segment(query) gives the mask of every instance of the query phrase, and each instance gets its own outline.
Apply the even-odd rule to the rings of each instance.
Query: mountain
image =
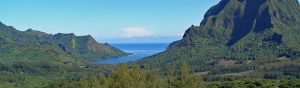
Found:
[[[33,62],[42,61],[68,62],[80,64],[86,63],[89,61],[97,59],[103,59],[115,57],[126,56],[126,53],[105,43],[106,44],[97,43],[95,39],[91,35],[85,36],[77,36],[73,34],[65,34],[59,33],[54,35],[46,33],[31,29],[24,31],[19,31],[12,27],[13,26],[8,26],[0,22],[0,59],[2,62],[9,63],[17,61],[29,61]]]
[[[165,68],[170,65],[174,64],[176,65],[182,61],[185,61],[189,63],[194,71],[201,72],[211,72],[207,74],[213,74],[213,69],[217,69],[221,72],[229,73],[233,71],[225,72],[234,68],[239,70],[237,72],[247,71],[255,69],[263,68],[263,64],[259,64],[259,60],[265,64],[278,61],[279,58],[289,58],[287,60],[299,65],[293,60],[299,60],[300,52],[300,8],[298,0],[221,0],[218,4],[212,7],[208,10],[199,26],[192,25],[191,27],[187,29],[182,39],[174,42],[170,44],[166,51],[153,56],[148,57],[137,62],[141,64],[147,64],[154,67]],[[286,68],[290,66],[282,65]],[[277,65],[283,63],[276,63]],[[224,68],[229,67],[231,68]]]

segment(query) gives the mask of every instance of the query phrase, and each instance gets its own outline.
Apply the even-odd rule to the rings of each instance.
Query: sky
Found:
[[[19,30],[23,30],[32,29],[54,34],[59,33],[74,33],[79,36],[86,35],[91,35],[99,42],[119,43],[128,42],[171,42],[180,39],[185,30],[192,25],[199,25],[205,12],[212,6],[218,3],[220,0],[0,0],[0,21],[5,24],[12,26]]]

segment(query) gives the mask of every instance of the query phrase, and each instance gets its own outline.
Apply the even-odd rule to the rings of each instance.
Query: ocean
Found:
[[[132,43],[128,44],[122,43],[124,44],[111,44],[111,46],[118,48],[128,53],[132,53],[132,55],[127,56],[118,58],[104,59],[100,60],[96,60],[93,64],[115,64],[131,62],[141,59],[145,57],[153,55],[161,52],[165,50],[169,44],[170,43]]]

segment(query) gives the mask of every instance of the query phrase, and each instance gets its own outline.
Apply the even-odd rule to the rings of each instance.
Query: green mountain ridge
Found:
[[[54,35],[38,31],[31,29],[24,31],[19,31],[11,26],[7,26],[0,22],[0,49],[1,51],[0,58],[2,62],[6,62],[25,61],[31,61],[33,62],[38,61],[42,61],[69,62],[81,64],[87,63],[89,61],[97,59],[104,59],[108,58],[124,56],[128,55],[128,54],[116,48],[112,47],[106,43],[105,44],[97,43],[95,39],[91,35],[83,36],[77,36],[73,33],[67,34],[59,33]]]
[[[240,69],[234,72],[240,72],[252,70],[257,70],[266,67],[259,63],[260,61],[265,64],[269,64],[272,63],[277,65],[284,63],[276,60],[281,57],[290,59],[289,61],[296,64],[296,68],[300,62],[293,61],[298,59],[300,55],[300,14],[300,7],[297,0],[221,0],[219,3],[208,10],[199,26],[192,25],[191,27],[187,29],[182,39],[174,42],[170,44],[166,51],[143,59],[137,62],[143,65],[149,65],[156,68],[166,68],[171,65],[176,65],[183,61],[187,61],[194,71],[199,72],[208,71],[208,74],[213,74],[214,69],[220,71],[218,72],[232,73],[231,69]],[[227,62],[232,64],[226,64],[218,65],[223,62]],[[279,66],[286,66],[291,64],[289,64]]]

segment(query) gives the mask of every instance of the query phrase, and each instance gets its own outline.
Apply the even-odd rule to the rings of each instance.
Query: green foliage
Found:
[[[166,71],[166,75],[162,75],[156,70],[144,70],[140,68],[136,65],[129,66],[125,64],[119,65],[117,69],[111,73],[108,73],[106,76],[102,75],[98,75],[95,77],[96,74],[91,74],[84,72],[83,74],[85,78],[79,80],[75,79],[67,79],[52,83],[47,87],[51,88],[54,85],[62,85],[68,88],[71,86],[74,86],[71,88],[77,88],[76,85],[80,85],[81,88],[96,88],[94,87],[101,88],[207,88],[263,88],[298,88],[300,85],[300,79],[286,80],[276,80],[245,78],[236,79],[229,81],[215,81],[207,82],[203,81],[202,76],[190,74],[189,68],[187,63],[183,62],[179,67],[180,68],[178,71],[174,71],[171,66]]]
[[[65,80],[62,81],[58,83],[54,82],[47,87],[54,88],[50,85],[65,85],[67,88],[69,84],[74,86],[79,84],[81,88],[203,88],[205,87],[205,83],[201,78],[200,76],[195,76],[190,74],[188,65],[185,63],[183,63],[181,68],[183,69],[179,72],[175,74],[171,74],[167,77],[160,75],[160,73],[154,70],[145,70],[141,69],[138,65],[127,66],[129,65],[123,64],[119,65],[117,69],[116,70],[111,72],[111,76],[110,74],[103,76],[98,75],[98,77],[87,75],[85,72],[83,77],[87,77],[85,78],[80,78],[80,80],[66,80],[70,83],[64,84],[63,84]],[[177,76],[176,74],[181,74]],[[172,79],[171,81],[169,80]]]
[[[216,78],[219,80],[214,80],[203,81],[202,76],[198,75],[189,70],[190,68],[188,63],[183,61],[178,67],[180,69],[175,69],[172,64],[163,73],[158,69],[144,69],[145,67],[142,68],[137,65],[129,65],[123,64],[119,65],[116,69],[110,66],[90,66],[87,68],[82,68],[70,65],[71,64],[61,64],[50,62],[36,63],[22,62],[18,62],[14,64],[10,65],[4,64],[5,63],[0,64],[2,69],[0,72],[0,82],[3,83],[0,87],[6,87],[11,86],[19,88],[27,87],[31,87],[60,88],[206,88],[204,87],[213,88],[251,88],[255,87],[266,88],[272,87],[287,88],[292,88],[299,87],[300,81],[295,79],[285,80],[276,80],[254,79],[246,79],[230,76],[226,79],[220,80],[222,78]],[[209,76],[204,76],[205,80],[209,79]],[[255,72],[256,74],[259,72]]]
[[[213,83],[208,85],[208,88],[298,88],[300,85],[299,80],[270,80],[254,79],[242,79],[240,80],[230,81],[218,83]]]
[[[223,79],[228,79],[224,76],[247,77],[277,79],[285,78],[292,79],[298,78],[297,72],[299,72],[298,65],[300,63],[293,60],[300,57],[299,44],[300,46],[300,39],[299,32],[300,26],[295,24],[300,24],[300,7],[296,0],[222,0],[221,2],[208,10],[204,18],[199,26],[192,26],[186,30],[185,34],[181,40],[171,43],[167,50],[161,53],[137,61],[138,64],[150,66],[153,68],[159,68],[162,70],[168,69],[168,65],[174,64],[178,66],[181,61],[186,61],[191,67],[191,71],[202,72],[208,72],[204,75],[216,76],[210,79],[218,78]],[[220,60],[231,60],[235,62],[227,65],[218,64]],[[285,63],[285,61],[276,60],[276,58],[280,58],[283,57],[290,59],[289,63]],[[255,72],[259,73],[256,76]]]
[[[165,52],[149,57],[136,63],[142,64],[143,68],[138,65],[131,65],[121,64],[115,70],[113,66],[88,66],[82,65],[94,59],[98,59],[116,57],[127,55],[128,54],[107,44],[99,44],[90,36],[76,36],[73,34],[63,34],[61,33],[53,35],[33,30],[19,31],[12,27],[0,23],[0,88],[7,88],[11,87],[24,88],[39,88],[43,87],[50,88],[206,88],[204,87],[213,88],[296,88],[300,87],[300,62],[299,58],[300,54],[300,30],[299,22],[300,17],[299,3],[295,3],[296,0],[265,0],[258,4],[261,0],[222,0],[219,4],[211,8],[205,15],[204,19],[199,26],[192,26],[187,30],[183,39],[172,43]],[[259,79],[243,79],[245,78],[261,78]],[[152,66],[148,68],[144,66]],[[253,15],[248,14],[258,13]]]
[[[89,84],[88,86],[89,82],[85,79],[80,79],[80,88],[89,88]],[[61,84],[66,84],[64,83],[63,83]]]
[[[14,28],[10,26],[3,25],[0,21],[0,60],[6,63],[12,63],[16,61],[33,61],[31,62],[47,61],[76,64],[84,64],[92,60],[99,59],[103,59],[115,57],[126,56],[126,53],[118,49],[112,47],[106,44],[97,43],[92,36],[76,36],[73,34],[64,34],[60,33],[54,35],[30,29],[26,31],[19,31]]]

